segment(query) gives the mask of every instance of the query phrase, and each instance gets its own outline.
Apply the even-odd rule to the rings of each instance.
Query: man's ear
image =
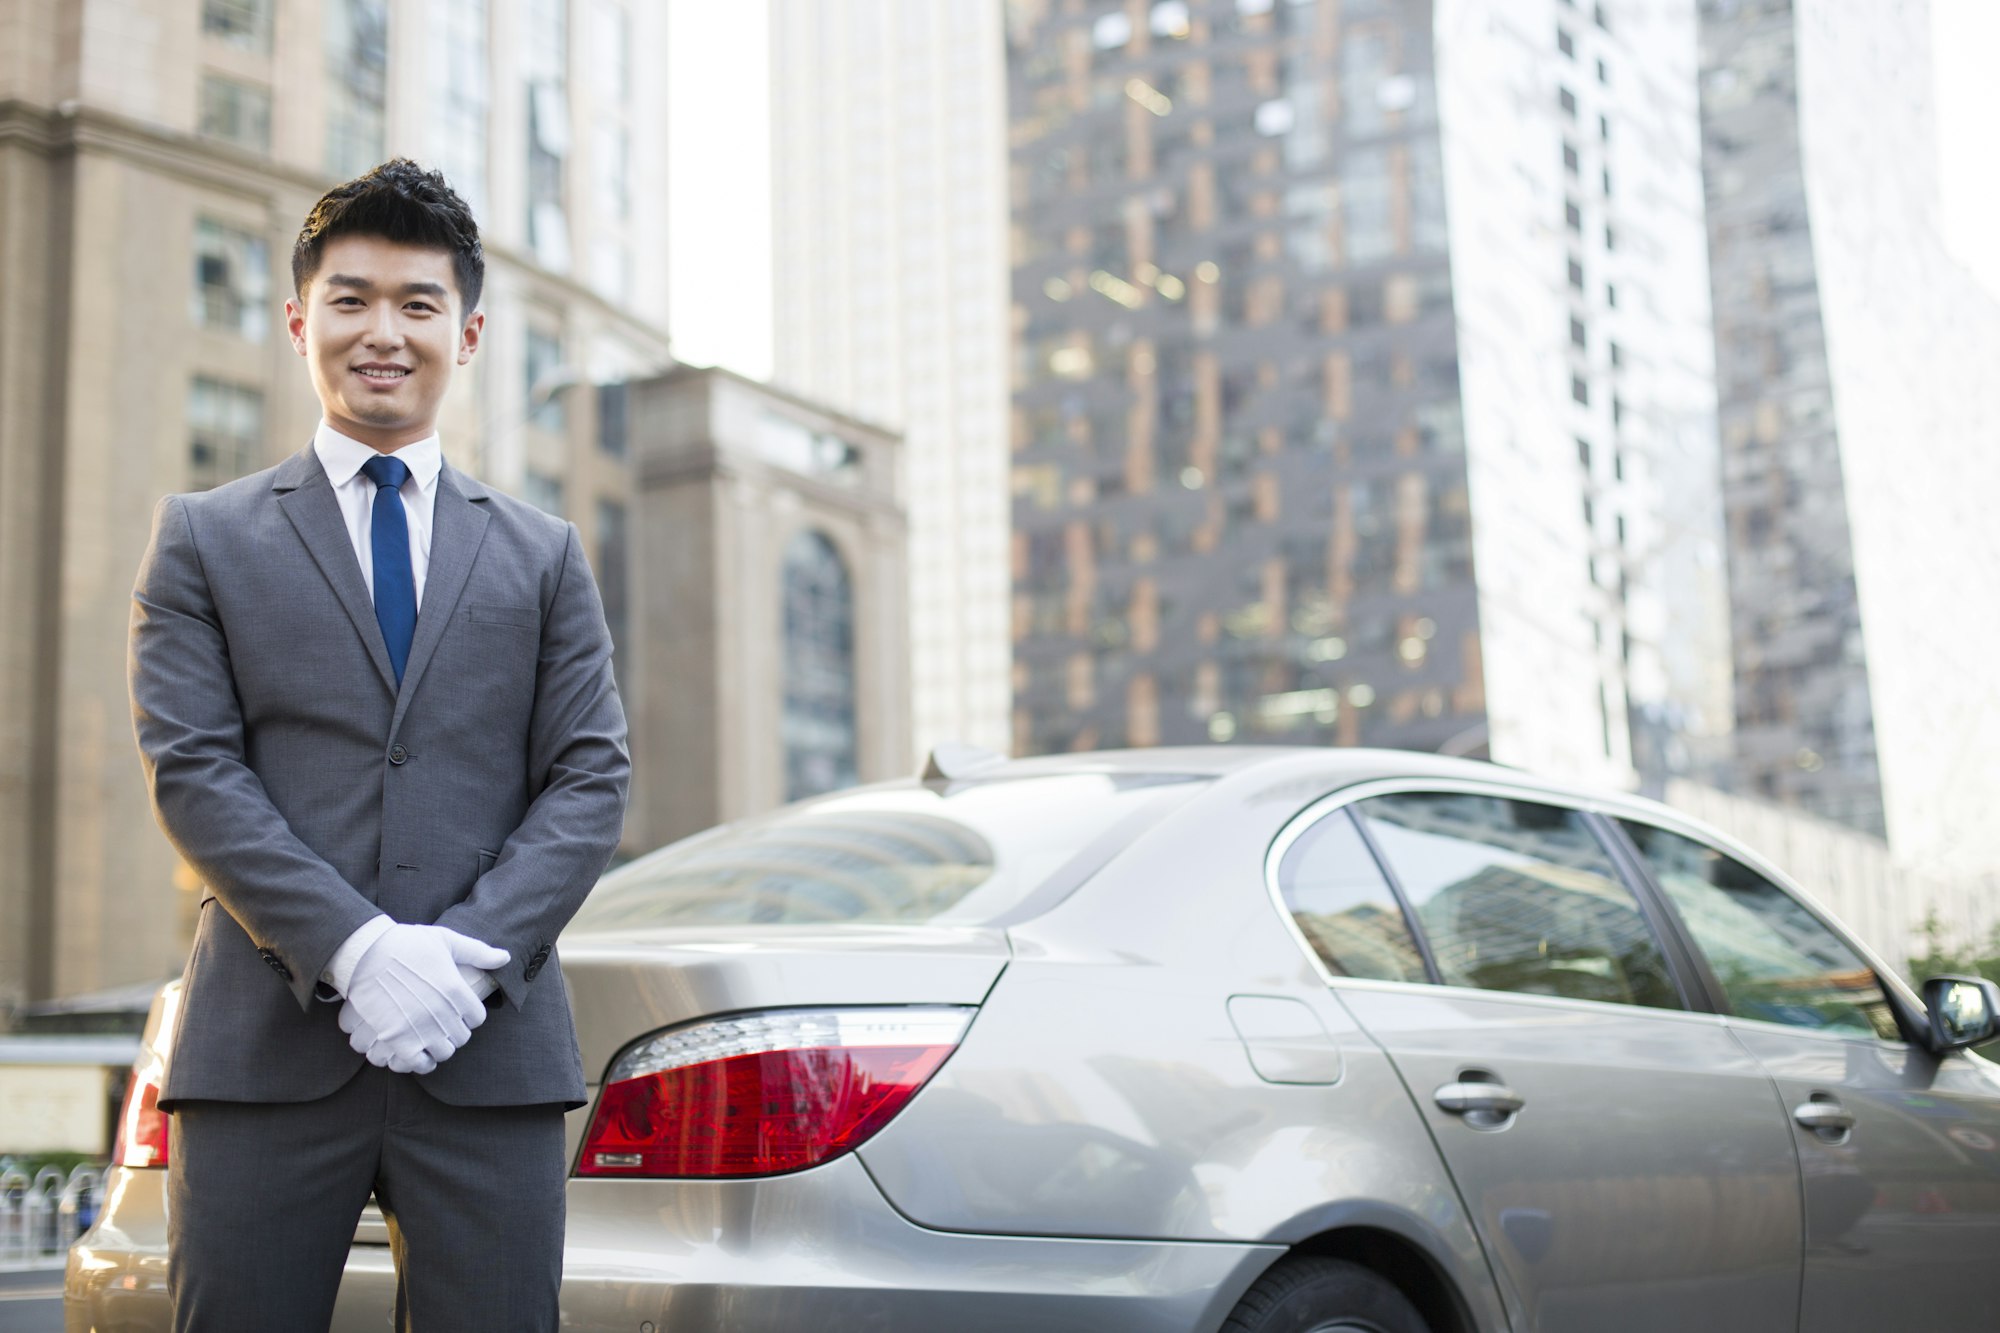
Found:
[[[285,303],[286,322],[291,342],[296,352],[302,356],[307,355],[307,344],[305,334],[305,317],[300,298],[290,298]]]
[[[462,330],[456,357],[456,364],[461,365],[468,363],[478,348],[483,330],[484,312],[475,311],[468,317]]]

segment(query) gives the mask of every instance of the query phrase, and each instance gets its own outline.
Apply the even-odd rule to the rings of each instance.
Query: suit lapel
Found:
[[[489,518],[484,503],[486,492],[475,481],[447,466],[440,473],[434,506],[428,573],[409,655],[390,730],[393,739],[426,668],[450,622],[480,548]]]
[[[386,646],[338,501],[311,446],[281,465],[273,484],[281,506],[360,635],[386,686],[393,692],[397,686]]]

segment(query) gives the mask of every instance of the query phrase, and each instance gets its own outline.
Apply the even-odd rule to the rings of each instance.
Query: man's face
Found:
[[[479,342],[484,315],[463,313],[450,252],[359,235],[338,237],[325,245],[318,270],[301,297],[286,302],[288,324],[294,348],[307,359],[327,423],[339,432],[387,453],[431,434],[454,366],[469,362]]]

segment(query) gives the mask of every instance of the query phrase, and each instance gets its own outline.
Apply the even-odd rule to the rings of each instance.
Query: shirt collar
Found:
[[[313,446],[330,483],[337,488],[353,479],[366,461],[378,455],[378,451],[335,430],[322,419],[315,434]],[[434,432],[425,438],[394,451],[391,455],[404,463],[424,494],[428,494],[435,484],[442,467],[441,444],[438,434]]]

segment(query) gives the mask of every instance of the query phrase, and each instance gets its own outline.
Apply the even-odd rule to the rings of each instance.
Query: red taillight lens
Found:
[[[162,1073],[157,1064],[150,1064],[134,1070],[125,1095],[113,1157],[114,1164],[130,1168],[163,1168],[169,1165],[170,1117],[158,1107]]]
[[[974,1011],[967,1008],[928,1008],[777,1011],[697,1024],[649,1039],[618,1058],[607,1077],[578,1165],[581,1175],[621,1177],[743,1177],[778,1174],[819,1164],[864,1142],[900,1111],[955,1049]]]

